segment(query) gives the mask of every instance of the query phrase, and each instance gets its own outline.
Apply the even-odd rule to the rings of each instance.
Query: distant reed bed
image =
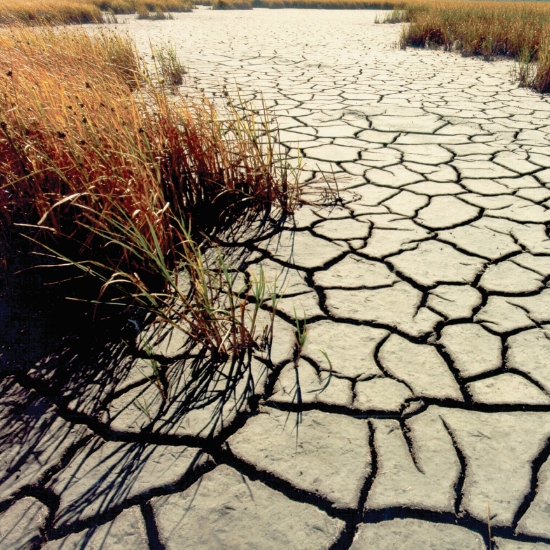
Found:
[[[113,15],[137,13],[141,19],[154,18],[161,19],[165,13],[191,11],[195,6],[194,0],[0,0],[0,24],[10,24],[14,22],[22,22],[27,24],[46,23],[64,24],[108,22]],[[272,8],[338,9],[391,9],[404,6],[408,0],[202,0],[199,4],[210,5],[215,9],[251,9],[255,7]]]
[[[536,2],[493,2],[472,0],[465,2],[458,0],[433,1],[429,0],[202,0],[198,2],[191,0],[0,0],[0,24],[19,22],[34,24],[39,23],[51,23],[60,24],[108,22],[117,14],[136,14],[143,19],[161,19],[171,12],[182,12],[191,11],[197,4],[208,5],[220,10],[251,9],[255,7],[270,8],[335,9],[367,9],[396,10],[389,22],[411,21],[422,13],[426,17],[422,20],[425,25],[429,14],[435,26],[439,17],[443,25],[451,21],[458,24],[457,14],[464,9],[468,13],[462,13],[462,20],[481,17],[477,27],[485,27],[490,19],[504,20],[513,26],[512,20],[521,26],[522,16],[518,15],[517,11],[526,11],[526,23],[544,10],[544,0]],[[513,6],[517,4],[524,6],[523,10]],[[495,16],[487,16],[488,11],[494,12]],[[490,9],[484,5],[492,5]]]
[[[137,13],[157,15],[170,12],[192,11],[194,4],[191,0],[0,0],[0,25],[7,25],[18,23],[34,25],[39,24],[66,24],[103,23],[111,21],[113,15]]]
[[[33,24],[38,24],[49,23],[54,24],[61,23],[65,24],[94,23],[103,22],[104,19],[100,9],[95,5],[90,2],[83,2],[76,0],[0,0],[0,24],[4,25],[8,25],[16,23]]]
[[[385,10],[403,6],[405,4],[401,0],[397,1],[389,0],[213,0],[211,4],[214,9],[252,9],[256,7],[261,8],[269,8],[273,9],[280,8],[324,9],[380,9]]]
[[[407,10],[407,18],[412,12],[422,11],[440,2],[429,0],[202,0],[199,4],[212,5],[214,9],[252,9],[256,7],[269,8],[292,8],[315,9],[363,9],[386,10],[396,10],[393,16],[394,20],[388,22],[399,22],[403,20],[403,10]],[[455,6],[464,4],[463,0],[445,0],[445,2]],[[528,4],[544,4],[546,0],[536,0]],[[485,0],[485,3],[497,4],[501,2],[489,2]],[[478,0],[468,0],[472,3],[479,3]],[[509,3],[509,0],[502,0],[504,4]]]
[[[213,0],[213,9],[250,9],[254,7],[281,8],[384,9],[392,9],[392,11],[376,21],[386,23],[409,23],[403,29],[400,46],[433,47],[443,47],[448,50],[459,51],[466,55],[479,55],[489,59],[499,56],[511,57],[518,61],[517,75],[520,82],[541,92],[550,92],[550,4],[545,2],[509,2],[446,0],[253,0]]]
[[[507,56],[519,61],[518,77],[522,84],[529,86],[541,92],[550,92],[550,4],[526,2],[493,2],[461,1],[427,2],[415,0],[407,2],[386,17],[385,21],[392,22],[400,21],[410,23],[402,29],[401,46],[434,47],[443,47],[448,50],[460,51],[465,55],[479,55],[489,59],[498,56]]]

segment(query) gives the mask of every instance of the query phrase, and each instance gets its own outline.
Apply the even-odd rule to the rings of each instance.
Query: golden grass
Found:
[[[403,3],[399,1],[385,0],[281,0],[281,7],[290,8],[319,9],[390,9]],[[256,0],[255,4],[259,7],[270,7],[270,0]]]
[[[315,9],[366,9],[383,10],[394,9],[400,11],[410,7],[413,9],[433,4],[432,0],[202,0],[199,4],[211,5],[216,9],[251,9],[256,7],[267,8],[292,8]],[[463,0],[446,0],[450,3],[461,4]],[[398,20],[402,22],[402,14],[398,13]],[[542,4],[547,0],[536,0],[534,1]],[[469,0],[477,3],[478,0]],[[510,0],[504,0],[505,3]]]
[[[90,2],[83,2],[79,0],[43,0],[39,1],[27,0],[0,0],[0,24],[5,25],[9,25],[18,22],[27,24],[46,23],[63,23],[67,24],[76,23],[90,23],[103,22],[101,10],[95,5]]]
[[[194,0],[0,0],[0,24],[9,24],[15,21],[27,23],[74,23],[107,22],[102,13],[119,14],[129,14],[136,13],[143,19],[162,19],[165,13],[191,11],[195,6]],[[202,0],[199,4],[210,5],[215,9],[251,9],[255,7],[272,8],[337,9],[386,9],[407,10],[407,17],[414,11],[425,11],[425,7],[432,7],[435,3],[424,0]],[[455,6],[465,3],[460,0],[447,0]],[[481,3],[474,0],[468,3]],[[541,0],[539,4],[545,3]]]
[[[418,2],[409,2],[398,14],[392,14],[393,19],[400,18],[411,23],[403,31],[401,41],[403,46],[442,46],[446,49],[461,51],[466,55],[481,55],[488,59],[497,56],[508,56],[519,60],[522,65],[519,72],[522,82],[542,92],[550,92],[550,5],[545,3],[499,2]]]
[[[0,24],[7,25],[15,23],[34,24],[71,24],[108,22],[102,12],[108,12],[112,14],[129,14],[138,12],[152,14],[161,14],[171,12],[191,11],[194,5],[193,0],[0,0]]]
[[[191,11],[194,6],[193,0],[4,0],[0,0],[0,24],[8,24],[16,21],[28,23],[46,22],[53,23],[78,23],[103,22],[102,12],[109,12],[115,14],[127,14],[136,13],[141,14],[141,18],[161,18],[160,13]],[[207,0],[199,3],[210,5],[215,9],[250,9],[254,7],[277,8],[341,9],[389,9],[404,5],[404,1],[386,0]]]
[[[383,0],[213,0],[212,5],[214,9],[251,9],[255,7],[270,8],[293,8],[316,9],[391,9],[397,6],[403,6],[403,1]]]
[[[507,2],[446,0],[251,0],[214,0],[213,9],[250,9],[254,7],[283,8],[383,9],[394,9],[381,20],[388,23],[406,22],[411,23],[402,31],[401,46],[434,47],[442,46],[448,50],[460,51],[466,55],[481,55],[488,59],[498,56],[507,56],[519,60],[518,77],[521,83],[542,92],[550,92],[550,4],[545,2]]]
[[[102,299],[112,299],[126,307],[133,302],[160,312],[178,291],[182,271],[193,282],[194,296],[213,297],[216,292],[207,286],[212,278],[201,257],[200,241],[248,214],[277,207],[291,210],[295,193],[273,151],[269,130],[256,120],[240,116],[230,103],[222,118],[203,96],[187,99],[166,86],[152,84],[162,80],[156,75],[150,81],[129,37],[104,31],[90,35],[83,30],[19,27],[0,34],[0,251],[4,258],[18,257],[21,247],[20,232],[31,240],[31,252],[49,251],[51,256],[68,264],[70,270],[94,275],[100,282]],[[188,302],[187,307],[203,324],[212,312],[197,312]],[[187,331],[196,335],[207,329],[194,326]]]
[[[124,14],[133,13],[145,9],[151,13],[160,12],[182,12],[191,11],[194,6],[194,2],[190,0],[80,0],[92,4],[104,11],[110,11],[116,14]]]

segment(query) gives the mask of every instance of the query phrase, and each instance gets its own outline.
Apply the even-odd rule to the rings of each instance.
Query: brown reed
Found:
[[[20,234],[34,255],[48,253],[38,261],[56,266],[64,263],[73,278],[77,272],[100,282],[99,292],[90,298],[113,302],[125,308],[136,305],[161,315],[176,297],[183,306],[186,332],[204,340],[206,333],[213,335],[211,347],[219,346],[225,330],[218,321],[233,322],[216,307],[205,307],[219,292],[221,261],[213,267],[202,260],[203,246],[213,234],[248,215],[273,209],[292,210],[295,199],[295,189],[287,179],[287,171],[274,152],[270,129],[251,114],[245,116],[231,101],[221,115],[202,94],[190,99],[159,83],[161,79],[144,66],[128,36],[105,31],[90,34],[80,29],[63,29],[18,27],[0,34],[0,251],[7,260],[2,268],[10,270],[10,261],[22,252]],[[178,291],[184,278],[194,298]]]
[[[420,0],[409,2],[390,16],[394,19],[398,18],[410,24],[404,28],[401,40],[402,46],[439,47],[460,51],[465,55],[480,55],[487,59],[491,59],[497,56],[506,56],[519,60],[521,66],[518,74],[522,83],[542,92],[550,91],[550,60],[548,36],[550,36],[550,5],[542,2],[492,2],[454,1],[424,2]]]
[[[160,14],[191,11],[195,4],[190,0],[0,0],[0,25],[8,25],[19,23],[32,25],[43,24],[67,24],[100,23],[109,22],[112,18],[112,14],[129,14],[138,12],[152,14],[158,18]]]

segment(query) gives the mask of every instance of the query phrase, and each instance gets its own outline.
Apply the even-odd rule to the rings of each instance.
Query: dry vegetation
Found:
[[[45,0],[41,1],[25,0],[0,0],[0,24],[7,25],[19,22],[28,24],[43,23],[78,23],[103,22],[103,17],[100,9],[91,3],[83,2],[76,0]]]
[[[466,55],[481,55],[488,59],[498,56],[507,56],[519,60],[519,77],[522,83],[542,92],[550,92],[550,5],[545,3],[495,2],[427,2],[417,1],[407,3],[405,7],[396,10],[387,18],[392,21],[405,21],[410,23],[403,31],[401,42],[402,46],[438,47],[442,46],[448,50],[460,51]]]
[[[41,24],[45,23],[54,24],[94,23],[109,22],[114,14],[145,13],[155,15],[173,12],[191,11],[193,4],[190,0],[0,0],[0,24],[9,25],[17,22],[28,24]]]
[[[150,79],[129,38],[107,31],[91,35],[82,30],[21,27],[0,34],[0,252],[4,260],[2,276],[21,265],[23,255],[54,267],[52,279],[85,277],[87,296],[124,307],[136,307],[165,316],[177,306],[180,317],[179,328],[217,353],[237,348],[247,337],[234,304],[229,310],[221,308],[220,294],[231,292],[231,275],[220,254],[209,254],[213,261],[207,263],[202,255],[209,236],[254,212],[266,212],[275,207],[289,211],[293,206],[295,188],[287,181],[284,165],[277,160],[265,123],[242,115],[229,103],[223,119],[202,95],[189,100],[163,82],[162,75],[178,66],[156,67]],[[229,303],[246,304],[248,289]]]
[[[395,7],[399,7],[403,5],[403,1],[383,0],[213,0],[212,5],[214,9],[251,9],[255,7],[272,8],[294,8],[317,9],[391,9]]]
[[[105,14],[125,14],[136,13],[143,19],[162,19],[166,13],[173,12],[191,11],[196,3],[191,0],[0,0],[0,25],[16,21],[32,23],[45,21],[51,23],[75,23],[106,22],[110,18]],[[250,9],[254,7],[275,8],[374,9],[390,9],[403,6],[407,0],[217,0],[202,0],[198,4],[211,5],[215,9]]]
[[[82,2],[90,3],[96,6],[103,11],[111,11],[116,14],[121,14],[134,13],[141,9],[145,9],[151,12],[182,12],[191,11],[195,3],[190,0],[79,0]]]
[[[447,0],[440,1],[424,0],[202,0],[201,4],[211,5],[215,9],[251,9],[255,7],[271,8],[342,9],[393,9],[392,13],[382,20],[386,22],[411,22],[402,37],[402,46],[443,46],[448,49],[461,50],[464,54],[490,56],[502,55],[514,57],[520,62],[519,77],[522,83],[541,91],[550,91],[550,9],[545,2],[502,2]],[[170,19],[170,12],[191,11],[195,6],[194,0],[0,0],[0,24],[11,24],[15,22],[57,24],[110,22],[118,14],[136,13],[139,19]]]
[[[550,92],[550,4],[543,2],[503,2],[447,0],[439,1],[421,0],[214,0],[213,7],[217,9],[249,9],[253,7],[294,8],[394,9],[382,21],[387,23],[406,22],[411,23],[402,31],[401,46],[438,47],[462,52],[466,55],[481,55],[488,59],[498,56],[505,56],[517,59],[519,63],[518,77],[521,83],[542,92]]]

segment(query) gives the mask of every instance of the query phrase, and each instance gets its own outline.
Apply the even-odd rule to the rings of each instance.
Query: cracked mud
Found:
[[[182,341],[174,333],[155,346],[156,359],[163,367],[172,392],[164,403],[151,379],[151,361],[142,354],[88,347],[83,359],[64,352],[36,357],[23,337],[16,367],[3,377],[0,413],[0,548],[241,549],[463,549],[550,550],[550,227],[550,100],[511,82],[511,61],[489,62],[436,51],[396,50],[399,27],[373,24],[377,12],[281,10],[218,12],[201,9],[166,22],[127,23],[145,53],[149,42],[170,39],[190,67],[191,75],[217,102],[221,85],[239,86],[243,100],[263,100],[277,118],[281,142],[293,164],[303,157],[302,179],[316,189],[338,187],[338,205],[304,205],[281,229],[243,243],[246,272],[257,273],[261,261],[268,277],[283,287],[270,351],[258,350],[246,366],[221,365],[205,380],[199,358],[181,358]],[[302,350],[296,347],[294,313],[306,321],[307,339]],[[261,312],[259,326],[269,325],[269,314]]]

